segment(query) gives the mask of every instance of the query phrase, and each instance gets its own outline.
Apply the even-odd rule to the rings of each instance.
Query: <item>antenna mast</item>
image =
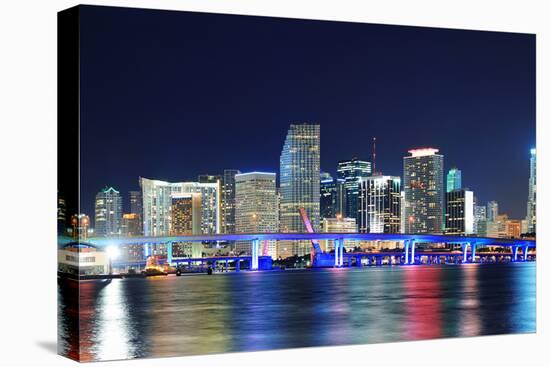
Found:
[[[373,166],[372,173],[373,175],[376,174],[377,170],[376,172],[376,137],[373,137],[372,142],[373,140],[372,156],[372,160]]]

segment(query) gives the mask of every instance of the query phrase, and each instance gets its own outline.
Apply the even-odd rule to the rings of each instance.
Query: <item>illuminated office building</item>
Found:
[[[481,237],[482,237],[486,236],[487,226],[487,207],[485,206],[475,205],[474,208],[474,233]]]
[[[320,124],[292,124],[288,131],[280,157],[280,190],[281,194],[280,205],[280,232],[304,232],[304,225],[299,213],[300,208],[304,208],[310,220],[315,231],[319,231],[320,227]],[[308,254],[311,247],[310,241],[286,241],[281,248],[284,257],[296,254],[300,256]]]
[[[139,215],[135,213],[125,213],[122,217],[121,233],[124,236],[130,237],[135,236],[141,236],[141,227],[140,223],[141,221]]]
[[[337,215],[343,216],[345,215],[346,195],[346,191],[344,185],[345,180],[339,179],[335,179],[327,173],[323,173],[321,177],[320,186],[320,215],[321,219],[326,218],[336,218]]]
[[[359,185],[359,181],[363,178],[370,176],[372,173],[372,167],[371,162],[360,160],[356,158],[352,158],[354,159],[338,162],[337,173],[337,178],[343,180],[346,192],[345,217],[355,218],[358,222],[358,207]]]
[[[136,214],[138,216],[139,226],[139,230],[138,234],[143,234],[143,208],[142,210],[143,201],[141,191],[129,191],[130,211],[130,213]]]
[[[447,188],[446,192],[450,192],[456,190],[458,190],[462,188],[462,177],[461,170],[460,170],[455,167],[450,169],[447,175]]]
[[[186,194],[201,194],[201,211],[200,234],[213,234],[220,233],[220,227],[221,223],[220,196],[219,183],[206,183],[190,182],[172,183],[164,181],[147,179],[140,176],[140,187],[142,188],[143,206],[143,213],[144,235],[149,236],[168,236],[171,232],[171,225],[172,197],[180,197]]]
[[[354,218],[345,218],[340,215],[334,218],[322,218],[322,232],[329,233],[353,233],[357,232],[357,224]],[[322,247],[323,251],[329,252],[334,250],[334,240],[323,240],[319,242]],[[344,247],[349,251],[353,250],[358,243],[358,241],[354,240],[344,240]]]
[[[221,206],[222,204],[223,229],[222,230],[223,233],[235,233],[235,176],[241,172],[235,169],[225,169],[223,177],[222,200]]]
[[[487,205],[487,221],[492,222],[496,221],[496,219],[499,214],[499,207],[498,202],[494,201],[489,201]]]
[[[255,172],[235,174],[235,209],[236,233],[274,233],[279,231],[278,224],[279,218],[277,204],[276,173]],[[260,255],[261,254],[277,258],[277,254],[276,241],[261,241]],[[237,253],[243,253],[250,254],[251,245],[250,241],[238,241],[235,248]]]
[[[377,175],[360,179],[359,183],[358,202],[359,232],[368,233],[400,233],[401,213],[401,177]]]
[[[97,194],[95,200],[95,235],[99,237],[113,236],[117,236],[121,234],[122,208],[122,198],[119,192],[112,187],[106,187]]]
[[[444,217],[443,213],[444,205],[444,175],[443,171],[444,160],[444,156],[438,153],[439,149],[427,148],[415,149],[408,151],[411,155],[403,158],[404,166],[404,187],[406,206],[405,219],[406,233],[443,233]]]
[[[196,235],[201,234],[201,226],[202,212],[201,208],[202,200],[202,195],[199,193],[192,193],[188,194],[173,194],[171,198],[171,235],[177,236],[180,235]]]
[[[474,197],[473,192],[466,189],[456,189],[446,193],[445,233],[451,235],[470,235],[474,233]]]

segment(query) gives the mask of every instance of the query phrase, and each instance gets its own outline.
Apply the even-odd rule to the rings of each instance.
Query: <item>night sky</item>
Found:
[[[535,144],[535,35],[270,18],[85,6],[81,12],[81,144],[82,209],[93,218],[93,201],[96,193],[106,185],[120,189],[127,209],[128,190],[138,190],[138,176],[171,181],[195,181],[200,173],[218,174],[225,168],[279,172],[279,157],[289,124],[300,122],[315,122],[321,124],[321,169],[335,175],[337,161],[355,157],[370,161],[372,136],[377,136],[377,167],[386,174],[403,176],[403,158],[410,148],[428,146],[439,148],[445,159],[445,174],[453,165],[462,170],[463,186],[472,189],[481,203],[497,199],[501,210],[518,219],[525,218],[528,191],[529,151]]]

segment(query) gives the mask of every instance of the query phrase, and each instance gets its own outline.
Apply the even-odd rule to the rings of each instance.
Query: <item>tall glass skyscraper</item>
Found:
[[[531,149],[530,164],[529,192],[528,200],[527,205],[527,225],[529,233],[536,233],[536,149]]]
[[[338,162],[337,173],[337,178],[345,181],[344,184],[346,191],[346,210],[345,217],[355,218],[357,222],[359,222],[358,207],[359,185],[359,181],[363,178],[370,176],[372,173],[372,169],[371,162],[360,160],[353,158],[354,159]]]
[[[444,156],[438,153],[439,149],[427,148],[421,149],[413,149],[408,152],[412,155],[404,157],[404,180],[405,206],[405,219],[406,233],[443,233],[444,205]]]
[[[400,233],[401,211],[401,177],[377,175],[361,179],[359,183],[359,231],[366,233]]]
[[[280,158],[280,232],[301,232],[305,231],[300,215],[299,209],[304,208],[316,232],[320,230],[320,124],[291,124],[286,137]],[[310,252],[311,244],[307,241],[292,241],[292,244],[281,244],[282,250],[287,249],[281,254],[285,256],[295,254],[302,256]]]
[[[112,187],[107,187],[97,193],[95,201],[95,232],[96,236],[104,237],[109,236],[117,236],[121,234],[122,208],[122,198],[119,192]]]
[[[450,169],[447,175],[447,188],[446,192],[449,192],[463,188],[462,187],[462,179],[461,170],[460,170],[455,167]]]

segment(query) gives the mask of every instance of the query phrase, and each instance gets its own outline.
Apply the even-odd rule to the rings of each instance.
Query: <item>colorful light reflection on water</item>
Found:
[[[201,354],[300,347],[386,342],[449,337],[529,332],[535,332],[535,262],[494,265],[415,266],[249,273],[138,279],[117,279],[108,284],[84,283],[80,285],[80,313],[77,301],[68,296],[76,289],[66,284],[59,287],[60,352],[76,357],[79,352],[77,343],[80,338],[80,358],[85,361]]]

